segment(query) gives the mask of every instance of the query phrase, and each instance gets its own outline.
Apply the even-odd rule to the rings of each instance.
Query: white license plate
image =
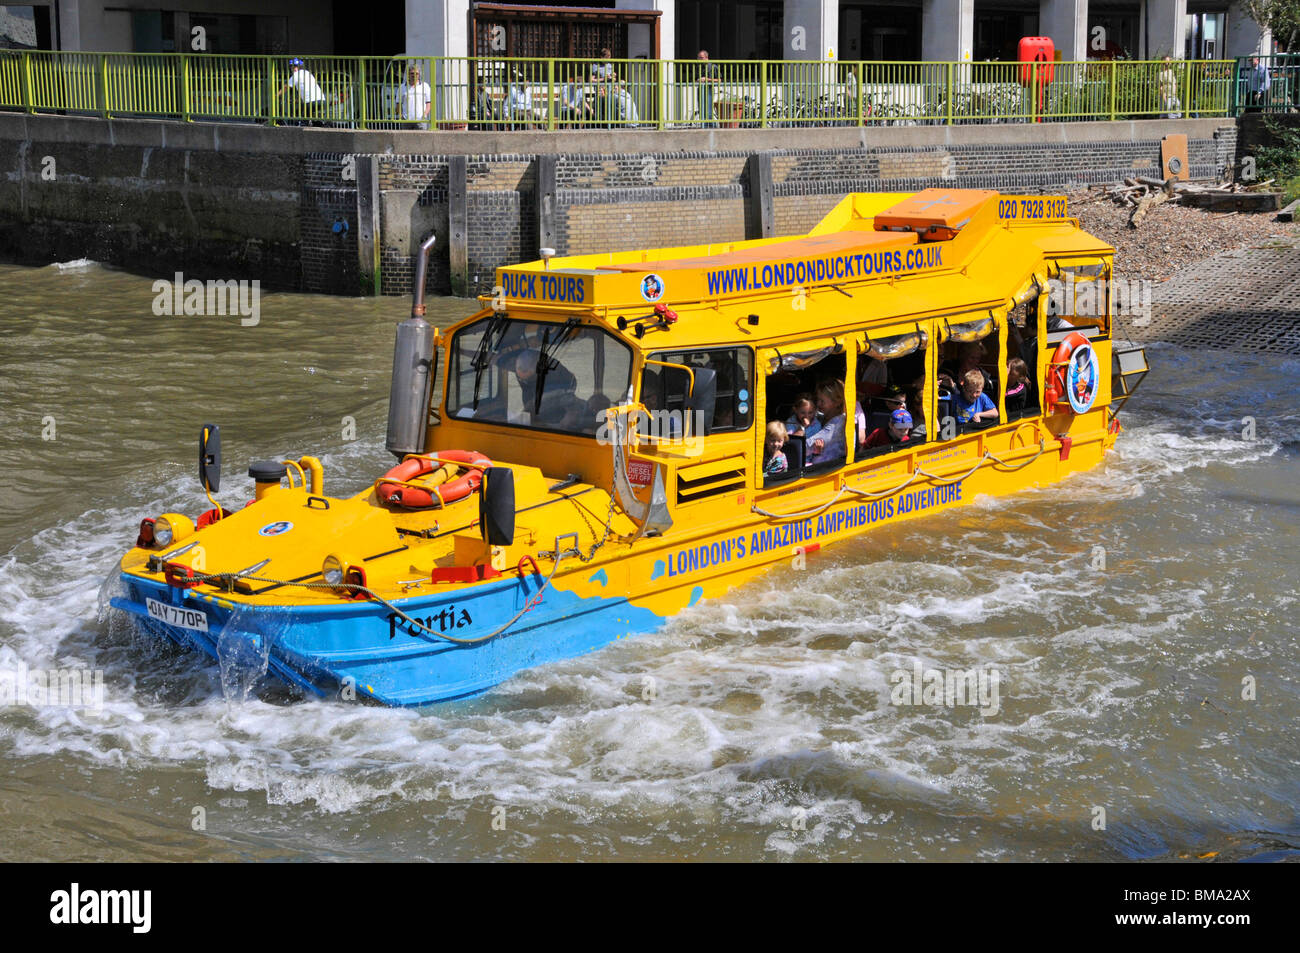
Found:
[[[179,607],[157,601],[151,598],[146,598],[148,614],[153,618],[167,624],[205,633],[209,631],[207,615],[199,610]]]

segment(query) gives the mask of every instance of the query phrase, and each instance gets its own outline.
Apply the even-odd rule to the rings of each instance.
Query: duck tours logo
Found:
[[[978,707],[984,717],[995,717],[1000,710],[1000,671],[991,667],[961,670],[947,669],[924,669],[918,659],[913,664],[911,672],[899,669],[890,673],[889,680],[893,685],[890,701],[895,705],[922,705],[934,707],[950,707],[965,706]]]
[[[1052,309],[1051,313],[1062,318],[1073,316],[1093,318],[1107,315],[1107,300],[1113,302],[1113,315],[1132,318],[1137,326],[1144,326],[1149,323],[1151,315],[1151,282],[1144,279],[1113,279],[1077,280],[1074,272],[1063,272],[1064,278],[1048,279],[1048,299]]]
[[[176,272],[173,280],[161,279],[154,281],[151,289],[155,295],[152,305],[153,313],[158,316],[179,316],[183,315],[210,316],[240,315],[242,326],[251,327],[260,324],[260,280],[186,280],[182,272]]]

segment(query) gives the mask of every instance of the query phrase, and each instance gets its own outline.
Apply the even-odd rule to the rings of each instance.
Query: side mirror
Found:
[[[515,532],[515,490],[512,470],[505,467],[489,467],[484,471],[479,500],[479,513],[480,525],[484,540],[490,546],[507,546],[513,544]]]
[[[201,429],[199,443],[199,475],[201,484],[206,492],[213,493],[219,491],[221,464],[221,443],[219,426],[214,424],[205,424]]]
[[[716,407],[717,391],[717,374],[712,368],[694,368],[694,386],[689,397],[686,409],[689,417],[700,421],[699,436],[708,436],[711,432]]]

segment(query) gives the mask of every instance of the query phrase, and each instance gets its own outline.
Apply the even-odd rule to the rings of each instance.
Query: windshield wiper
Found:
[[[550,326],[545,330],[536,368],[536,389],[533,414],[539,414],[544,389],[546,376],[559,362],[557,357],[553,357],[567,341],[571,339],[580,327],[580,320],[576,317],[570,317],[556,333],[554,339],[550,338],[551,330]]]
[[[475,371],[475,377],[472,406],[477,411],[483,371],[492,363],[492,353],[495,349],[492,338],[497,337],[497,345],[504,336],[509,320],[507,313],[502,312],[493,314],[488,320],[484,334],[471,361],[471,365]]]

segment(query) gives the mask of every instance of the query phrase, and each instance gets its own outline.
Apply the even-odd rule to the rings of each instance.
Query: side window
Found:
[[[998,407],[1005,376],[1004,369],[999,364],[1000,333],[992,314],[948,325],[947,337],[942,346],[937,377],[938,426],[936,436],[940,439],[950,439],[962,433],[995,425],[1000,417]]]
[[[708,349],[710,350],[657,352],[649,356],[653,360],[713,370],[716,376],[716,402],[712,425],[712,433],[747,431],[752,424],[753,412],[753,352],[747,348]],[[644,371],[642,385],[643,400],[649,409],[682,410],[679,399],[676,406],[667,406],[665,375],[671,373],[671,369],[652,365]],[[651,407],[647,399],[658,402],[659,407]]]
[[[1039,388],[1037,384],[1035,371],[1037,356],[1037,321],[1038,297],[1036,296],[1018,306],[1007,315],[1007,363],[1004,374],[1005,386],[1004,402],[1008,421],[1039,414]]]
[[[929,430],[925,412],[926,398],[926,373],[929,335],[918,326],[913,331],[885,336],[868,334],[861,345],[857,363],[857,394],[864,413],[864,423],[855,455],[856,459],[896,451],[926,440]]]
[[[845,463],[847,436],[856,429],[845,414],[845,390],[846,356],[842,348],[822,347],[782,354],[775,350],[765,376],[767,420],[765,425],[763,459],[764,485],[768,486],[837,468]]]

